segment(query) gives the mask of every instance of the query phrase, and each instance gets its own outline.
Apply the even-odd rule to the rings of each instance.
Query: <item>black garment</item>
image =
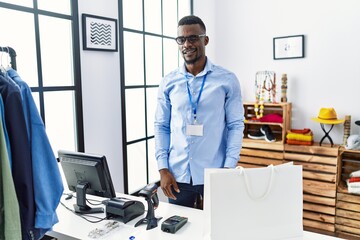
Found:
[[[19,88],[12,81],[12,80],[0,75],[0,93],[4,104],[5,122],[9,137],[9,141],[11,146],[12,172],[14,183],[19,204],[21,221],[22,237],[24,240],[31,239],[31,240],[40,238],[35,227],[35,205],[33,185],[32,165],[30,145],[29,139],[27,135],[27,129],[22,104],[21,96]]]

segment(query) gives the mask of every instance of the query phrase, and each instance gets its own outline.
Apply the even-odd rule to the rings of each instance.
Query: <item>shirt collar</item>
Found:
[[[199,77],[206,75],[208,73],[212,72],[213,70],[214,65],[212,63],[207,56],[207,59],[204,69],[196,76]],[[182,75],[187,76],[194,76],[191,73],[187,72],[185,65],[185,62],[179,69],[179,71]]]

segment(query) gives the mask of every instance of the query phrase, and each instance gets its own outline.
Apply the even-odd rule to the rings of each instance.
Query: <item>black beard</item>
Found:
[[[193,65],[201,58],[199,56],[195,58],[190,60],[186,60],[184,56],[184,59],[185,63],[188,65]]]

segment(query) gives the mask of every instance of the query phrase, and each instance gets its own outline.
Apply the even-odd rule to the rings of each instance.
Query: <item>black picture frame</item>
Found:
[[[304,52],[305,36],[303,35],[293,35],[291,36],[277,37],[273,38],[273,59],[276,60],[287,59],[304,58],[305,56]]]
[[[83,42],[83,50],[108,51],[118,52],[118,46],[117,19],[115,19],[104,17],[87,14],[82,14],[82,20]]]

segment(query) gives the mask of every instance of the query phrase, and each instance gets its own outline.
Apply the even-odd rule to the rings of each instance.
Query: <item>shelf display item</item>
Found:
[[[347,140],[350,135],[351,129],[351,117],[350,115],[346,115],[345,117],[344,128],[343,145],[346,145],[347,144]]]
[[[287,74],[282,74],[282,79],[281,77],[282,82],[281,87],[281,102],[287,102]]]
[[[330,142],[332,147],[334,145],[332,139],[329,134],[333,128],[335,124],[340,124],[345,122],[345,119],[338,119],[337,116],[336,112],[334,108],[321,108],[317,117],[312,118],[312,120],[320,123],[321,128],[325,134],[320,141],[320,146],[321,146],[323,141],[327,138]],[[325,128],[325,124],[331,125],[330,126],[330,127],[327,131]]]
[[[347,144],[346,142],[345,148],[348,150],[360,150],[360,135],[350,135],[347,139]]]
[[[347,181],[348,192],[351,193],[360,195],[360,170],[358,170],[353,172],[348,176],[350,177]]]
[[[276,103],[276,76],[275,72],[269,71],[260,71],[256,73],[255,80],[255,97],[256,101],[254,105],[254,109],[257,120],[258,119],[262,118],[264,114],[264,103]]]
[[[288,132],[287,130],[286,141],[287,144],[296,145],[306,145],[310,146],[313,145],[313,134],[311,130],[312,129],[305,128],[303,129],[290,129]]]
[[[271,129],[268,125],[262,125],[258,130],[254,132],[248,133],[248,138],[258,140],[262,140],[262,139],[267,141],[268,142],[275,142],[276,140],[276,139]]]

